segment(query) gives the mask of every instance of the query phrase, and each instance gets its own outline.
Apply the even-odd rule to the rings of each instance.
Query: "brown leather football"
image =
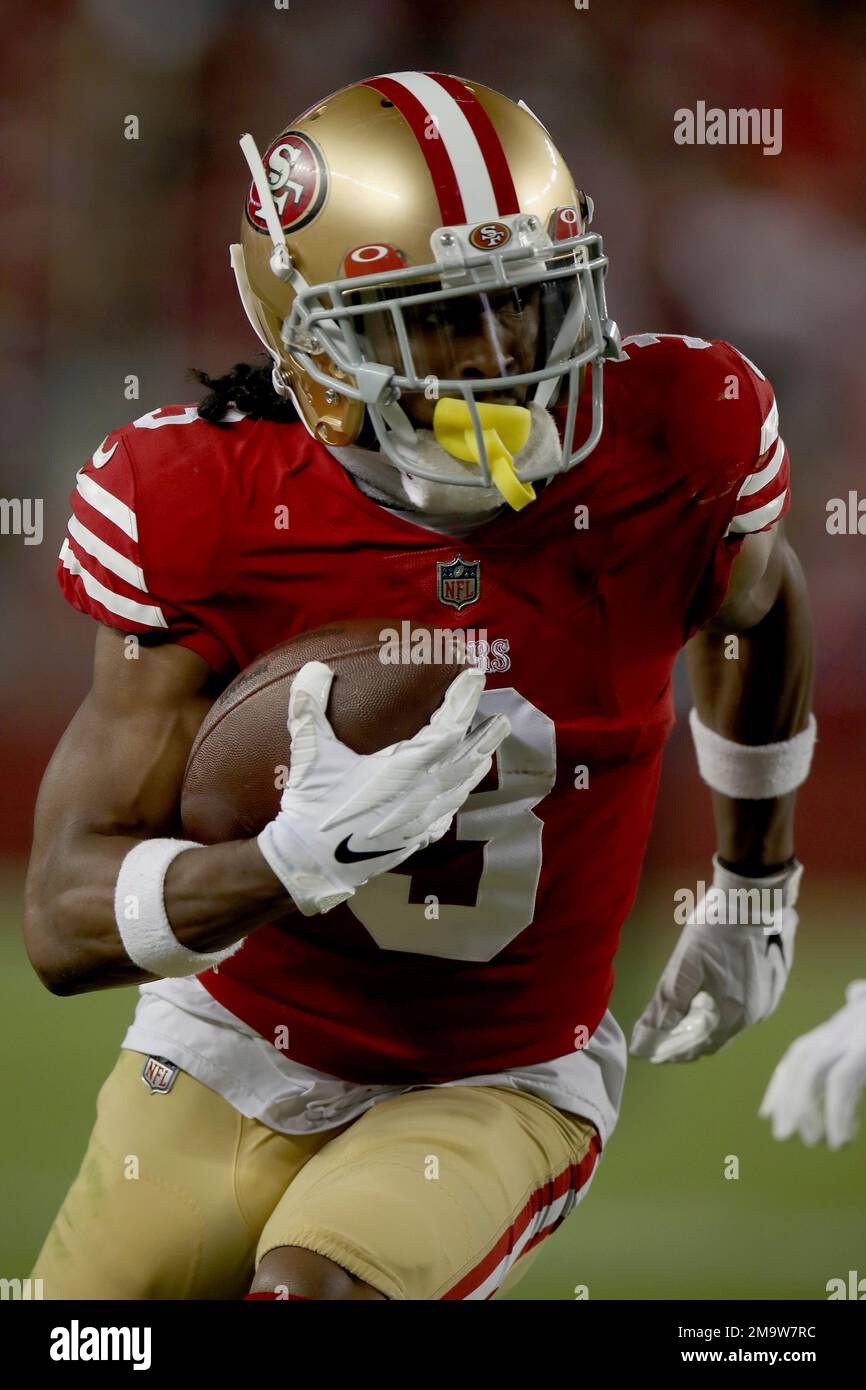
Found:
[[[391,664],[381,661],[383,629],[401,632],[400,619],[366,619],[330,625],[297,636],[259,657],[233,680],[205,716],[190,753],[182,788],[181,811],[185,834],[201,844],[256,836],[278,811],[290,755],[287,716],[289,689],[295,673],[309,660],[325,661],[335,672],[326,713],[337,737],[359,754],[371,753],[417,733],[441,703],[447,687],[466,663],[442,645],[442,630],[412,623],[410,637],[417,646],[428,632],[432,662]],[[437,635],[440,655],[456,659],[435,661]]]

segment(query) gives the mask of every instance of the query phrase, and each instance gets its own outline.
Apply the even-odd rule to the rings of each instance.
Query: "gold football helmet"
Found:
[[[383,454],[402,471],[428,477],[415,449],[417,428],[433,428],[451,452],[478,465],[466,469],[465,486],[496,486],[512,504],[521,487],[531,497],[531,481],[571,467],[590,452],[602,432],[602,360],[619,354],[617,326],[607,318],[604,294],[605,259],[600,235],[588,231],[593,204],[575,182],[545,129],[529,109],[480,84],[438,73],[405,72],[371,78],[343,89],[303,113],[268,145],[263,160],[250,134],[240,140],[252,173],[239,244],[231,246],[231,261],[249,321],[273,360],[273,387],[292,400],[311,434],[332,447],[354,443],[368,414]],[[558,411],[563,439],[560,459],[536,471],[496,460],[510,407],[529,401]],[[584,442],[574,444],[576,410],[586,365],[592,368],[592,422]]]

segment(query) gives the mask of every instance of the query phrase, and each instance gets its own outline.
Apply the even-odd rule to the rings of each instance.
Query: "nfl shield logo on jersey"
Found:
[[[166,1059],[151,1055],[146,1060],[141,1073],[141,1078],[152,1093],[164,1094],[169,1092],[173,1085],[179,1070],[177,1066]]]
[[[451,562],[437,562],[437,590],[439,601],[460,610],[478,599],[480,588],[480,560],[466,561],[458,554]]]

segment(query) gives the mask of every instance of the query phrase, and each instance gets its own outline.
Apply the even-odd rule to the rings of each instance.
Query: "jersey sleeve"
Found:
[[[125,426],[107,436],[78,474],[70,500],[72,509],[56,570],[61,591],[74,608],[123,633],[164,639],[196,651],[218,672],[228,671],[235,662],[223,643],[183,602],[177,581],[177,562],[167,563],[160,537],[159,508],[172,508],[172,497],[159,499],[144,496],[138,482],[130,436],[133,426]],[[191,573],[197,564],[193,538],[184,557]]]
[[[729,349],[740,358],[745,368],[744,387],[753,391],[756,413],[751,432],[756,438],[757,457],[737,488],[733,512],[726,536],[734,538],[770,529],[787,511],[790,504],[790,465],[787,449],[780,434],[779,413],[772,387],[757,367],[735,349]]]
[[[690,600],[687,629],[690,634],[710,620],[721,607],[729,585],[733,563],[747,536],[774,528],[790,506],[790,466],[787,450],[780,433],[779,413],[772,386],[759,368],[729,343],[717,342],[679,351],[680,363],[679,386],[669,419],[671,447],[677,461],[677,472],[687,483],[692,503],[689,513],[697,544],[695,555],[702,551],[698,582]]]

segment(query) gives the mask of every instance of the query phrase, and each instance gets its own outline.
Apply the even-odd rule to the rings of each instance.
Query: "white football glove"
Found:
[[[484,720],[471,735],[467,734],[485,684],[484,674],[473,668],[462,671],[450,685],[444,699],[427,724],[413,737],[369,755],[359,755],[337,740],[325,713],[334,672],[322,662],[307,662],[292,681],[287,723],[291,740],[290,774],[277,817],[261,832],[257,841],[264,857],[304,915],[325,912],[348,899],[370,877],[388,871],[446,833],[458,808],[490,768],[492,754],[510,731],[509,719],[501,713]]]
[[[717,1051],[743,1029],[768,1017],[780,1001],[793,960],[794,940],[798,919],[795,907],[803,867],[798,864],[781,874],[759,879],[745,878],[724,868],[715,856],[713,885],[690,916],[649,1003],[633,1028],[630,1053],[657,1063],[692,1060]],[[769,916],[755,924],[711,925],[703,921],[723,900],[726,906],[735,904],[734,890],[782,889],[784,906],[780,918]],[[744,907],[738,914],[747,924],[751,919]]]
[[[847,986],[846,1005],[825,1022],[796,1040],[788,1049],[774,1071],[760,1108],[760,1115],[771,1120],[773,1137],[782,1141],[797,1133],[806,1145],[813,1146],[825,1139],[830,1149],[835,1150],[853,1138],[857,1130],[856,1109],[866,1082],[866,980],[854,980]]]

